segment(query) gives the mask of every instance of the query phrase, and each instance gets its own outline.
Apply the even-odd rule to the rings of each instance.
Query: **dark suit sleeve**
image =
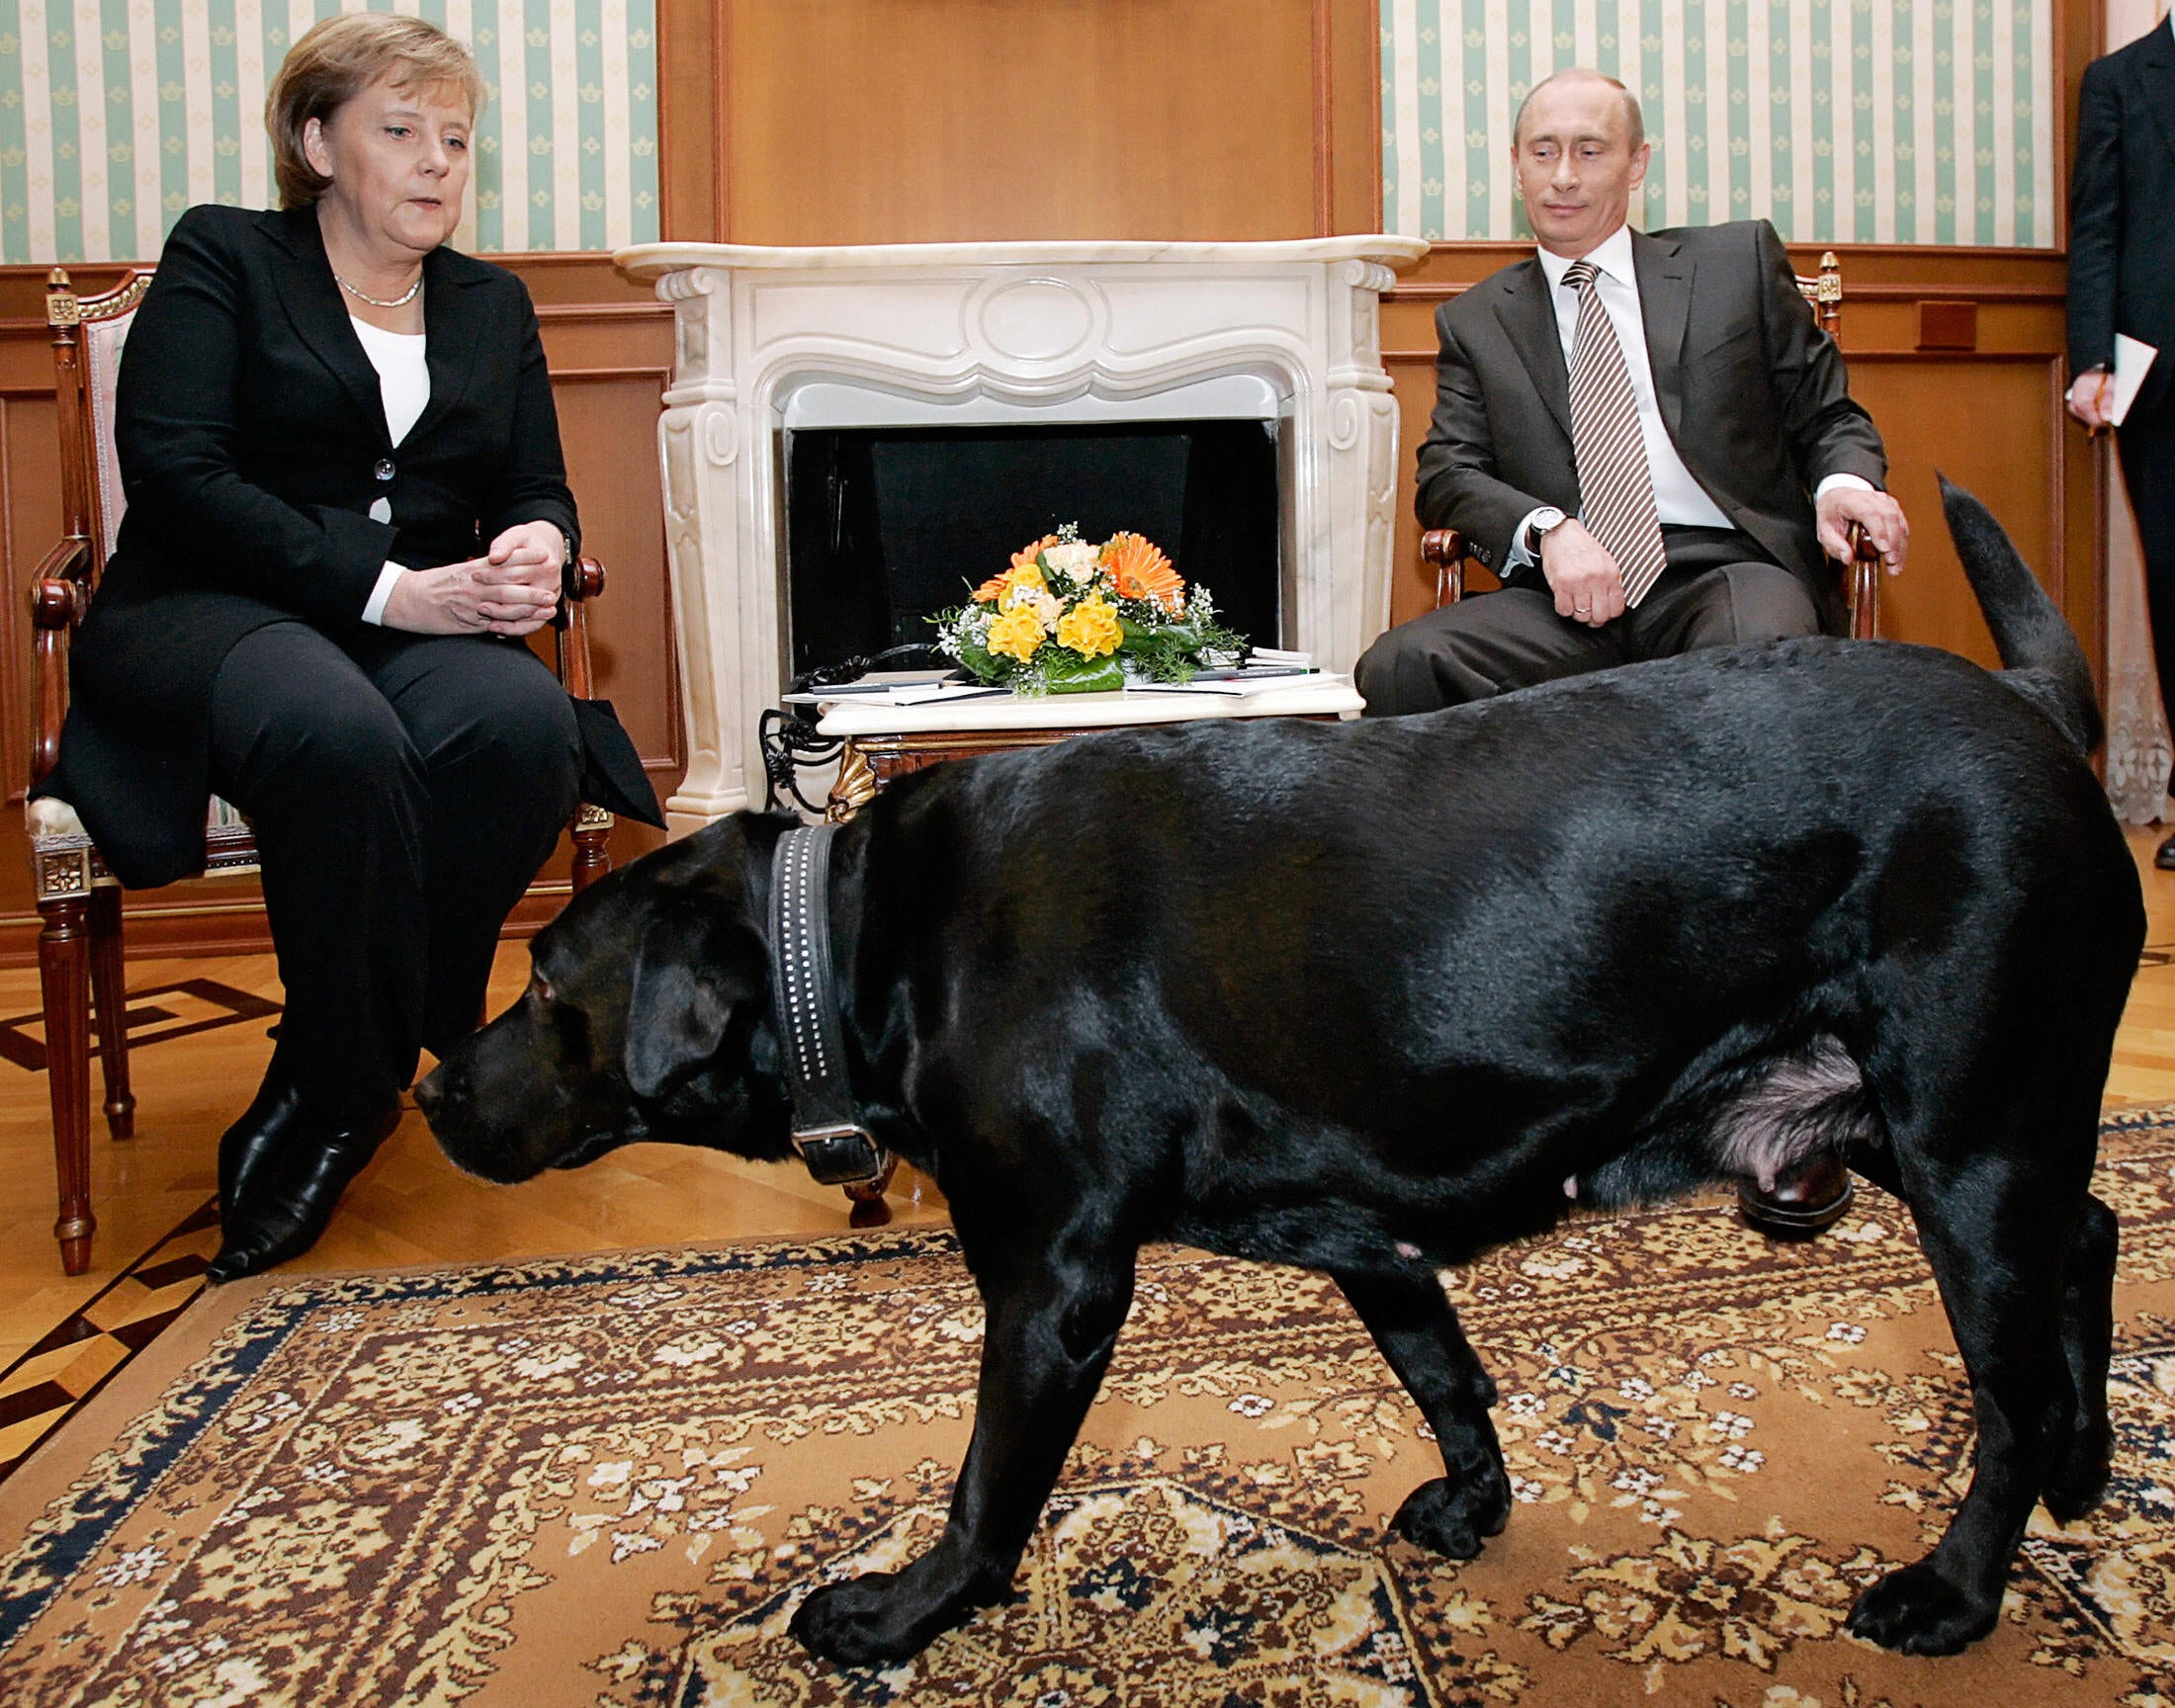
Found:
[[[559,526],[574,553],[579,549],[578,520],[566,478],[553,392],[538,321],[525,286],[515,279],[512,284],[522,324],[511,440],[500,477],[481,510],[485,543],[507,528],[526,522],[547,521]]]
[[[1473,364],[1459,341],[1446,304],[1436,315],[1439,346],[1436,370],[1437,397],[1429,432],[1419,452],[1416,510],[1423,528],[1457,528],[1485,563],[1501,566],[1507,559],[1519,522],[1544,502],[1499,478],[1484,391]]]
[[[2101,59],[2086,67],[2080,91],[2080,116],[2070,199],[2070,230],[2067,293],[2067,332],[2072,375],[2112,362],[2116,324],[2116,303],[2121,235],[2120,106],[2108,61]]]
[[[1762,277],[1763,314],[1773,386],[1780,408],[1779,428],[1795,452],[1809,490],[1830,474],[1853,473],[1878,487],[1884,484],[1887,466],[1881,437],[1867,411],[1850,397],[1844,360],[1833,339],[1815,322],[1797,289],[1792,264],[1771,222],[1754,221]]]
[[[130,511],[156,518],[160,553],[213,584],[250,595],[333,630],[357,624],[392,546],[394,529],[340,507],[291,504],[238,473],[241,354],[248,285],[241,262],[207,208],[183,216],[165,244],[156,275],[129,334],[117,389],[116,444]]]

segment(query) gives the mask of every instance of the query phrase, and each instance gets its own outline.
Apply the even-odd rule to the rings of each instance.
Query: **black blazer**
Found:
[[[1661,416],[1689,470],[1727,516],[1804,582],[1831,633],[1846,624],[1841,592],[1817,542],[1811,491],[1829,473],[1851,472],[1880,486],[1887,470],[1881,440],[1868,413],[1850,398],[1840,352],[1807,312],[1783,244],[1771,224],[1763,220],[1632,235],[1632,245],[1648,350]],[[1438,309],[1437,403],[1419,457],[1418,513],[1424,527],[1455,527],[1484,565],[1505,562],[1519,522],[1539,504],[1577,514],[1581,499],[1572,454],[1568,376],[1544,271],[1536,257],[1492,274]]]
[[[2160,350],[2132,410],[2148,415],[2175,394],[2175,33],[2166,20],[2134,43],[2088,65],[2082,77],[2077,147],[2071,190],[2067,316],[2069,351],[2074,373],[2111,363],[2118,330]]]
[[[324,252],[314,209],[263,213],[201,205],[177,221],[129,335],[118,383],[116,440],[128,507],[91,608],[71,648],[71,705],[56,772],[42,790],[73,803],[116,874],[130,888],[172,882],[202,864],[210,689],[227,650],[257,627],[300,617],[336,639],[361,629],[361,614],[388,559],[420,569],[474,556],[506,526],[543,519],[579,541],[537,319],[522,282],[505,270],[441,247],[423,262],[429,403],[397,449],[390,442],[379,378],[356,336]],[[631,744],[606,710],[583,715],[587,797],[655,821],[661,817]],[[392,523],[374,522],[367,513],[380,496],[391,500]]]

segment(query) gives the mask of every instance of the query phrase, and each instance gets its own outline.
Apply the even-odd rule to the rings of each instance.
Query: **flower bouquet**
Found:
[[[1138,534],[1121,532],[1099,545],[1080,540],[1077,526],[1069,525],[1013,554],[1010,568],[975,588],[971,602],[936,616],[940,647],[980,681],[1028,694],[1104,691],[1122,688],[1128,679],[1183,683],[1208,663],[1237,662],[1248,646],[1245,638],[1219,626],[1206,588],[1184,583],[1162,551]]]

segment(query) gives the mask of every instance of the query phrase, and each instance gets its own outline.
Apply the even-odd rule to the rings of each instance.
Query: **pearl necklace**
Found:
[[[415,299],[422,289],[423,281],[421,273],[404,294],[392,299],[381,299],[368,295],[347,282],[335,272],[333,277],[341,289],[359,300],[381,309],[391,309],[404,306]]]

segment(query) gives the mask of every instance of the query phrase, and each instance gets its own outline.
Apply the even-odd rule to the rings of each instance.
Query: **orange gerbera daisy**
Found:
[[[1184,584],[1163,552],[1151,542],[1135,533],[1121,532],[1112,536],[1103,549],[1101,563],[1109,573],[1120,598],[1153,600],[1175,612],[1180,604]]]
[[[1044,537],[1012,555],[1009,570],[988,580],[975,590],[973,598],[978,603],[996,603],[1001,599],[1006,589],[1018,582],[1021,570],[1032,570],[1027,584],[1038,586],[1045,584],[1036,560],[1042,551],[1060,543],[1058,535],[1052,534]]]
[[[1011,567],[1015,570],[1036,564],[1036,559],[1044,550],[1061,543],[1058,535],[1050,533],[1012,555]]]

